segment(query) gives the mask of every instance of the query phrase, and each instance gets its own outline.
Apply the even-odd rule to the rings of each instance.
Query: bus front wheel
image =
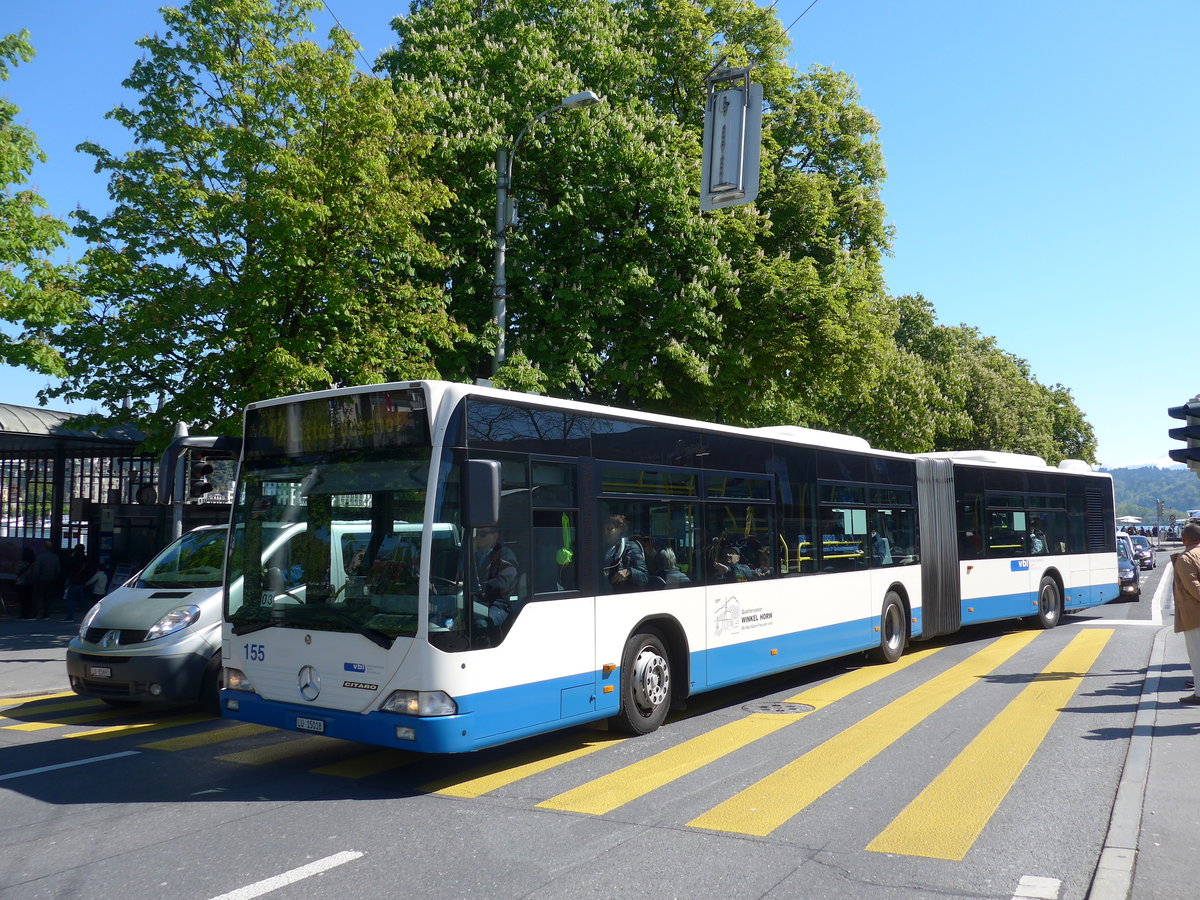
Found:
[[[892,663],[897,661],[902,655],[907,639],[906,615],[903,600],[895,591],[889,591],[885,598],[880,620],[880,645],[871,651],[871,655],[877,663]]]
[[[645,734],[656,730],[665,719],[671,703],[671,666],[664,640],[657,632],[648,631],[633,636],[627,643],[623,653],[620,678],[621,686],[621,705],[619,714],[614,718],[614,725],[620,731],[631,734]]]
[[[1050,576],[1044,576],[1041,581],[1038,596],[1038,605],[1037,624],[1044,629],[1054,628],[1059,622],[1062,612],[1062,599],[1056,582]]]

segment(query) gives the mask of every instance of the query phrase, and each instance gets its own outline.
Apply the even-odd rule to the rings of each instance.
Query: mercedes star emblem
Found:
[[[312,701],[316,699],[320,692],[320,679],[315,669],[311,665],[307,665],[299,670],[298,677],[298,685],[301,696],[308,701]]]

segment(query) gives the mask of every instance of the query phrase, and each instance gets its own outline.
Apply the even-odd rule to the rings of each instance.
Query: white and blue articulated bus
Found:
[[[1118,597],[1111,477],[1072,460],[1053,468],[1035,457],[965,452],[914,456],[873,450],[861,439],[797,428],[742,429],[458,384],[413,382],[320,392],[248,406],[226,574],[222,709],[231,718],[369,743],[437,753],[467,751],[602,718],[631,734],[657,729],[671,706],[694,694],[829,658],[866,651],[883,663],[898,660],[908,642],[950,633],[967,624],[1013,618],[1052,628],[1065,613]],[[293,536],[281,545],[267,546],[283,529]]]

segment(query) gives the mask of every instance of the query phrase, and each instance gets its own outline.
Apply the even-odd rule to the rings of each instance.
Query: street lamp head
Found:
[[[585,90],[566,97],[559,106],[564,109],[575,109],[582,108],[598,104],[601,101],[597,94],[590,90]]]

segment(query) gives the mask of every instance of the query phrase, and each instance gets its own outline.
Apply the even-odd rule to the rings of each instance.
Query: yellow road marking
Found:
[[[139,745],[142,749],[152,749],[172,752],[237,740],[277,730],[267,726],[251,724],[244,724],[224,727],[201,733],[171,738]]]
[[[28,732],[43,730],[69,725],[84,724],[97,721],[103,721],[125,716],[136,715],[143,711],[131,709],[110,709],[106,708],[95,712],[65,717],[45,717],[41,721],[1,726],[4,730],[10,730]]]
[[[475,768],[465,773],[421,786],[418,790],[449,796],[464,798],[474,798],[610,746],[620,743],[627,739],[623,737],[597,737],[585,740],[580,745],[580,736],[547,746],[543,746],[514,758],[503,759],[494,764]],[[567,747],[555,753],[554,747]]]
[[[910,730],[1038,637],[1034,631],[1004,635],[984,649],[894,701],[785,766],[688,823],[694,827],[760,836],[766,836],[800,812]]]
[[[24,720],[45,715],[54,715],[59,713],[82,708],[99,708],[100,701],[90,698],[79,698],[77,694],[70,695],[77,698],[73,701],[55,702],[40,701],[36,703],[28,703],[10,707],[0,708],[0,719]]]
[[[154,731],[212,720],[212,716],[205,713],[189,714],[156,721],[133,723],[96,729],[64,735],[65,738],[76,738],[84,740],[96,741],[112,739],[136,733]]]
[[[300,738],[286,740],[266,746],[219,756],[220,760],[249,765],[265,765],[304,755],[316,751],[326,751],[354,746],[344,741],[329,737],[309,736]]]
[[[72,691],[55,693],[34,696],[20,697],[6,697],[0,698],[0,708],[6,709],[25,704],[70,697],[78,697],[79,695]]]
[[[1114,632],[1109,628],[1082,631],[928,786],[866,847],[870,851],[962,861],[1031,758]]]
[[[598,815],[607,813],[743,747],[798,721],[812,712],[791,714],[752,714],[580,786],[539,803],[537,807]],[[828,705],[930,656],[942,648],[934,647],[913,652],[890,665],[868,666],[845,674],[790,698],[787,702],[809,704],[816,710]]]
[[[366,754],[311,770],[315,773],[335,776],[350,779],[358,779],[385,772],[411,764],[418,758],[418,754],[396,749],[386,749]]]

